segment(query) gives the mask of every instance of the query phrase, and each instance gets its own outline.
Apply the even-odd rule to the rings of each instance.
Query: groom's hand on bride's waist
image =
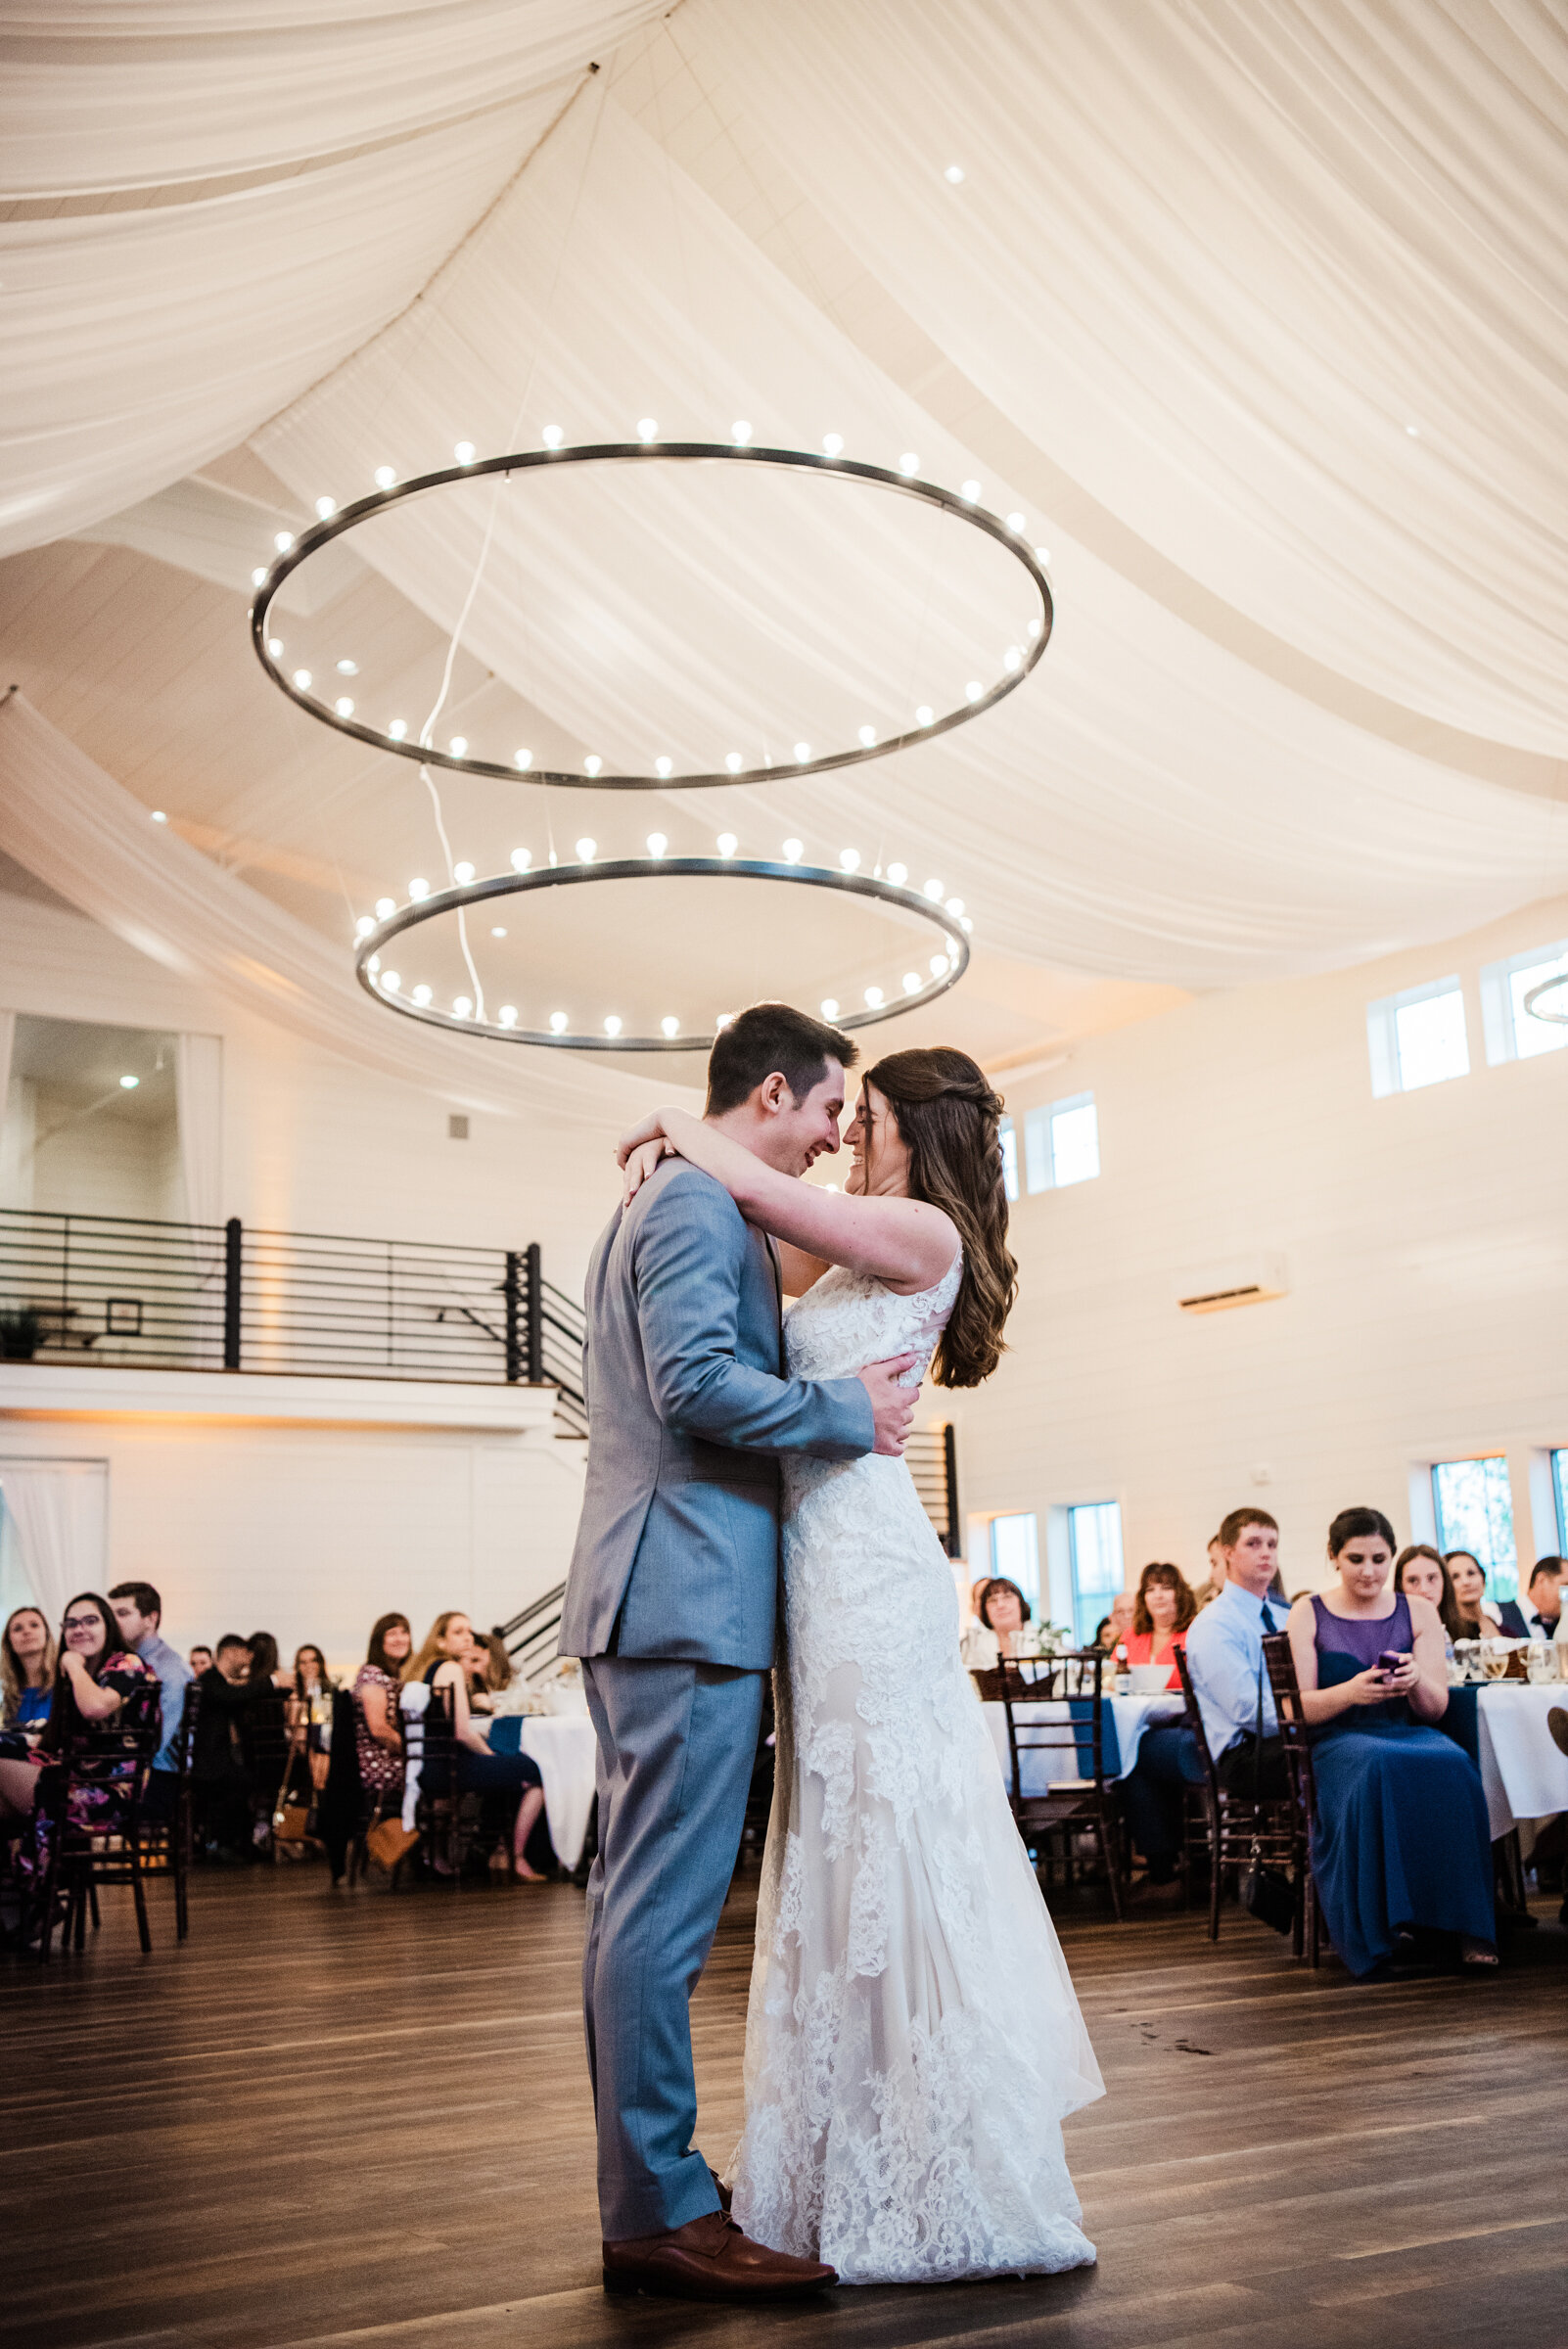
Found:
[[[919,1390],[917,1386],[903,1386],[898,1383],[918,1359],[910,1353],[890,1359],[866,1365],[856,1374],[869,1395],[873,1410],[874,1430],[873,1451],[878,1454],[898,1456],[902,1454]]]

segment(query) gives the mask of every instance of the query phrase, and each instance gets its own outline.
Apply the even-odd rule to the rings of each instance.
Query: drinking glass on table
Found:
[[[1490,1681],[1499,1681],[1506,1676],[1508,1667],[1508,1651],[1499,1641],[1488,1640],[1480,1643],[1483,1666],[1486,1679]]]
[[[1453,1642],[1453,1662],[1458,1676],[1455,1684],[1463,1685],[1481,1678],[1479,1659],[1479,1641],[1463,1639]]]
[[[1553,1682],[1557,1680],[1556,1650],[1552,1643],[1534,1639],[1530,1644],[1527,1655],[1527,1670],[1530,1683],[1540,1685]]]

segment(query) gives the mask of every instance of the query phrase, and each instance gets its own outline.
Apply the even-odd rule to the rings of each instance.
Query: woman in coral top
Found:
[[[1129,1665],[1143,1665],[1170,1660],[1169,1689],[1178,1692],[1180,1684],[1175,1659],[1176,1650],[1184,1647],[1186,1633],[1197,1614],[1197,1599],[1178,1568],[1173,1563],[1155,1562],[1144,1567],[1135,1599],[1132,1629],[1125,1640]]]

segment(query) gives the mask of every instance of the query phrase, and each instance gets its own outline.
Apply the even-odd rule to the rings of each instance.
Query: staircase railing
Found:
[[[509,1621],[497,1627],[518,1675],[525,1680],[530,1679],[556,1656],[565,1589],[564,1581],[540,1596]]]

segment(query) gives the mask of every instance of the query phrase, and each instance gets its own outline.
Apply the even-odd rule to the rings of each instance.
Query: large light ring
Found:
[[[360,498],[305,530],[273,564],[258,590],[251,615],[253,644],[263,668],[280,690],[315,718],[372,747],[420,762],[511,781],[584,789],[634,791],[741,786],[828,771],[885,757],[958,727],[993,707],[1021,684],[1044,653],[1054,619],[1049,580],[1031,547],[998,517],[933,483],[866,463],[799,451],[724,443],[633,441],[520,452],[432,472]],[[742,770],[662,776],[645,773],[589,776],[581,772],[541,769],[461,756],[392,736],[338,712],[311,692],[300,689],[268,652],[267,614],[280,586],[310,555],[370,518],[405,500],[483,476],[586,464],[660,463],[716,462],[786,469],[869,484],[954,515],[1002,545],[1032,579],[1040,599],[1039,624],[1034,642],[1021,649],[1019,663],[982,695],[902,734],[809,760]]]
[[[867,1027],[926,1004],[945,993],[961,977],[969,959],[969,942],[959,920],[918,893],[875,877],[771,861],[695,857],[629,858],[551,867],[524,874],[502,874],[455,887],[400,908],[362,939],[355,961],[359,982],[378,1002],[416,1020],[455,1033],[553,1048],[621,1052],[672,1052],[711,1048],[714,1036],[639,1036],[554,1033],[521,1029],[416,1004],[402,991],[389,991],[369,967],[398,936],[436,917],[506,896],[607,881],[670,876],[773,881],[864,897],[918,915],[943,933],[950,947],[947,971],[915,991],[833,1022],[844,1031]]]
[[[1545,1023],[1568,1026],[1568,996],[1563,996],[1558,1007],[1547,1009],[1541,1008],[1543,998],[1568,989],[1568,972],[1545,980],[1527,991],[1522,1000],[1522,1008],[1526,1015],[1533,1016]]]

